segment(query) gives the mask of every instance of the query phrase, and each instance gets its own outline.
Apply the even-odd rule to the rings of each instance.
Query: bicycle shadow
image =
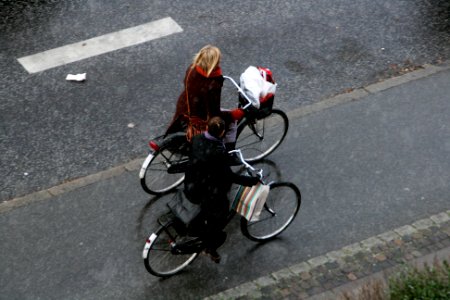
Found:
[[[136,220],[135,235],[136,239],[139,243],[138,247],[142,248],[143,244],[142,241],[148,237],[151,233],[159,227],[157,220],[160,216],[168,211],[167,203],[171,200],[176,193],[178,189],[172,191],[161,195],[151,196],[148,201],[140,211],[138,216]]]

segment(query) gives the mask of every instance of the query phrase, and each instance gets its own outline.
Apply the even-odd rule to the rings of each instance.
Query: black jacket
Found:
[[[230,168],[228,160],[228,155],[222,142],[209,139],[203,134],[194,137],[192,140],[192,147],[189,164],[185,177],[184,190],[187,197],[192,203],[200,203],[202,207],[202,211],[208,215],[219,216],[227,215],[229,208],[229,203],[227,198],[227,194],[231,187],[232,183],[248,186],[254,185],[258,182],[257,178],[235,174]]]

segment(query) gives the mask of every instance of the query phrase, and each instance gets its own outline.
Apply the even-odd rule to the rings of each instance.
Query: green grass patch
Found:
[[[431,299],[435,300],[442,299],[450,299],[450,266],[448,262],[444,260],[443,264],[436,263],[432,266],[426,266],[421,270],[414,268],[408,268],[392,278],[389,283],[389,290],[390,298],[394,300],[424,299],[422,300]]]

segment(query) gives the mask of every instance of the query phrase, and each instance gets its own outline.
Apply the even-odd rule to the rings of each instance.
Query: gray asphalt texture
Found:
[[[269,243],[259,244],[247,240],[239,231],[237,218],[227,228],[229,235],[227,242],[220,250],[224,261],[218,265],[202,256],[181,274],[163,281],[146,273],[141,256],[145,240],[155,228],[155,219],[164,209],[168,196],[157,199],[149,197],[140,190],[136,172],[128,172],[43,201],[35,202],[0,214],[1,271],[0,284],[2,288],[1,299],[144,299],[199,298],[214,294],[314,257],[449,209],[450,149],[450,104],[450,69],[441,72],[388,89],[370,94],[365,97],[299,118],[291,117],[291,128],[284,143],[270,158],[271,162],[261,163],[274,179],[292,181],[301,188],[303,201],[300,213],[292,225],[277,239]]]
[[[316,102],[347,90],[364,86],[423,65],[449,59],[450,47],[449,26],[450,4],[446,0],[376,1],[281,1],[142,1],[4,1],[0,2],[0,140],[1,164],[0,200],[7,200],[120,165],[146,154],[147,140],[164,131],[173,113],[176,99],[182,88],[182,76],[193,54],[204,44],[211,43],[220,47],[224,53],[222,66],[225,73],[235,78],[249,65],[263,65],[272,69],[279,84],[277,106],[287,111]],[[162,18],[171,17],[184,29],[182,33],[31,75],[17,62],[17,58]],[[79,84],[65,81],[66,74],[87,73],[87,81]],[[223,98],[224,106],[234,106],[237,101],[236,95],[230,93]],[[127,127],[130,122],[136,124],[134,128]]]

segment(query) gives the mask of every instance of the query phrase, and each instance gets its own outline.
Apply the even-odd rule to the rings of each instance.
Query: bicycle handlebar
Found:
[[[223,78],[230,80],[235,86],[240,94],[249,102],[244,106],[241,108],[246,109],[252,105],[252,102],[245,93],[240,86],[236,83],[232,77],[227,76],[223,76]]]
[[[256,169],[245,161],[245,160],[240,149],[235,149],[237,150],[232,150],[228,152],[231,153],[237,153],[239,157],[239,158],[246,168],[256,172],[256,173],[261,181],[263,177],[263,169]]]

